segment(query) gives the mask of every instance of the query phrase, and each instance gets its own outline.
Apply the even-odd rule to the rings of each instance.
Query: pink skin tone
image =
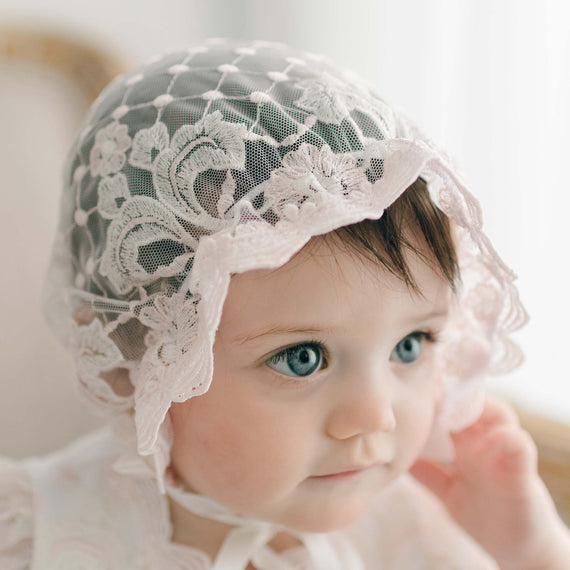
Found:
[[[422,339],[420,357],[410,365],[394,358],[394,348],[411,333],[442,328],[446,315],[420,318],[424,313],[447,311],[450,295],[449,285],[416,257],[409,260],[412,271],[421,284],[425,299],[410,293],[404,283],[372,262],[317,239],[309,247],[277,270],[258,270],[232,276],[214,346],[214,377],[208,393],[171,407],[174,436],[172,468],[186,488],[212,498],[237,512],[305,531],[329,531],[347,526],[363,514],[375,495],[408,470],[424,446],[432,425],[437,390],[433,364],[434,345]],[[309,377],[291,378],[269,367],[265,361],[288,346],[317,340],[327,348],[326,365]],[[277,328],[289,330],[244,341],[244,337]]]
[[[444,327],[451,294],[448,283],[413,255],[407,258],[414,277],[421,286],[423,297],[409,291],[404,283],[371,261],[361,259],[339,245],[313,240],[309,246],[277,270],[255,270],[232,277],[214,347],[214,377],[208,393],[171,407],[170,414],[174,431],[171,469],[185,489],[211,497],[236,512],[303,531],[322,532],[342,528],[359,519],[375,496],[413,466],[413,474],[441,497],[461,525],[492,554],[510,563],[508,556],[530,540],[542,548],[553,549],[537,521],[559,523],[536,472],[533,444],[507,412],[493,412],[495,404],[490,402],[480,423],[454,437],[458,453],[453,477],[432,463],[416,462],[431,429],[437,398],[433,344],[422,338],[418,358],[406,364],[396,349],[410,333],[437,331]],[[214,557],[229,529],[225,524],[199,518],[170,501],[174,541],[201,548]],[[316,341],[325,347],[323,365],[309,376],[290,377],[270,359],[285,348]],[[522,460],[506,464],[503,452],[485,462],[481,460],[510,442]],[[295,540],[282,533],[271,544],[277,551],[295,545]],[[513,531],[509,524],[522,520],[529,521]],[[501,537],[510,542],[505,553]],[[423,318],[430,311],[443,314]],[[520,570],[534,566],[513,566]]]
[[[452,466],[444,466],[421,460],[415,463],[411,470],[412,474],[440,498],[456,521],[488,551],[500,565],[501,570],[562,570],[570,568],[570,533],[559,518],[547,489],[537,473],[537,448],[528,433],[521,429],[517,415],[511,407],[499,399],[488,397],[482,415],[476,423],[461,432],[452,435],[457,456]]]

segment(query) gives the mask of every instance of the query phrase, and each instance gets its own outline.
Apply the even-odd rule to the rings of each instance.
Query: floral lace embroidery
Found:
[[[313,114],[320,122],[339,124],[348,118],[352,109],[359,108],[368,111],[372,105],[364,99],[361,93],[340,82],[337,78],[325,71],[319,79],[311,78],[298,83],[299,88],[303,89],[303,95],[295,102],[296,106]]]
[[[142,129],[134,135],[132,149],[128,160],[131,165],[147,170],[152,170],[154,160],[159,153],[168,147],[169,143],[169,137],[167,128],[165,124],[161,122],[157,122],[154,126],[148,129]]]
[[[291,205],[299,206],[307,201],[319,201],[318,194],[324,199],[329,195],[347,196],[354,191],[359,191],[367,182],[366,176],[362,170],[357,167],[357,159],[353,156],[348,154],[334,155],[327,144],[320,148],[304,143],[297,150],[286,154],[283,159],[283,166],[272,171],[270,179],[259,188],[264,191],[268,202],[272,204],[272,208],[280,217],[288,208],[290,215],[292,211]]]
[[[102,179],[98,186],[98,192],[99,196],[97,208],[103,218],[110,219],[114,218],[119,212],[122,205],[130,196],[126,177],[123,173],[119,173],[112,177],[106,177]]]
[[[145,338],[145,343],[149,348],[159,346],[159,358],[166,365],[172,364],[184,354],[196,338],[197,313],[194,301],[185,300],[183,295],[174,295],[170,297],[156,297],[152,306],[146,306],[141,309],[139,316],[140,321],[150,329]]]
[[[117,122],[112,122],[105,128],[97,132],[95,136],[95,143],[90,153],[90,167],[92,176],[107,176],[112,173],[119,171],[125,163],[126,158],[125,151],[131,147],[131,139],[128,135],[128,127]]]
[[[207,213],[206,207],[200,201],[194,187],[194,182],[199,174],[207,170],[243,169],[245,165],[245,150],[244,135],[246,130],[244,125],[224,121],[220,112],[216,111],[193,125],[184,125],[177,130],[172,139],[170,146],[159,155],[155,162],[154,181],[158,198],[180,217],[191,220],[195,225],[206,224],[211,225],[211,217]]]
[[[137,196],[125,202],[120,211],[120,215],[114,218],[107,232],[107,246],[104,251],[100,266],[100,275],[107,276],[117,291],[122,294],[129,292],[135,287],[150,283],[160,277],[169,277],[183,273],[192,255],[198,241],[191,236],[170,211],[153,199],[143,196]],[[160,248],[165,252],[160,265],[143,264],[142,260],[148,258],[141,254],[144,248]]]
[[[91,323],[85,326],[79,326],[73,323],[72,346],[72,352],[75,358],[78,375],[86,393],[97,398],[101,401],[115,404],[125,404],[125,398],[118,396],[101,376],[102,372],[112,370],[124,362],[122,354],[114,342],[107,336],[99,319],[95,318]]]
[[[121,353],[115,344],[108,337],[106,331],[104,331],[102,323],[97,319],[93,319],[90,323],[84,326],[75,325],[73,336],[72,334],[74,353],[81,358],[79,369],[83,376],[90,376],[95,375],[102,370],[109,370],[116,366],[122,359]]]

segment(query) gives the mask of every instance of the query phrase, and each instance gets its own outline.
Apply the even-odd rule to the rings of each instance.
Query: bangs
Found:
[[[335,237],[358,254],[370,260],[378,262],[388,271],[402,280],[415,293],[421,294],[421,290],[413,277],[404,255],[405,250],[409,250],[420,258],[433,270],[448,282],[453,292],[456,292],[457,283],[461,280],[456,250],[448,217],[434,205],[429,195],[426,183],[419,177],[394,203],[385,210],[381,218],[377,220],[366,220],[340,228],[327,235]],[[411,236],[428,247],[419,248],[410,241]]]

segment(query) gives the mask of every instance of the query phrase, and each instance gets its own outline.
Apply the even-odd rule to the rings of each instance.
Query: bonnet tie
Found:
[[[295,567],[266,545],[279,532],[286,531],[300,540],[305,547],[312,563],[312,570],[364,570],[362,559],[353,544],[339,535],[330,535],[323,533],[308,533],[295,531],[279,525],[238,515],[211,499],[167,485],[166,489],[171,498],[191,512],[199,516],[226,523],[234,526],[226,538],[214,562],[212,570],[244,570],[250,561],[260,570],[295,570]]]
[[[273,550],[267,544],[277,533],[285,531],[299,539],[303,544],[311,561],[311,570],[364,570],[363,561],[354,544],[339,533],[309,533],[296,531],[270,522],[249,518],[236,514],[226,507],[207,497],[186,491],[174,486],[166,481],[165,490],[170,497],[187,510],[201,517],[225,523],[234,526],[224,541],[212,566],[212,570],[245,570],[250,561],[260,570],[299,570],[295,566]],[[120,457],[113,466],[115,471],[121,474],[153,479],[155,475],[153,470],[139,454],[132,452]]]

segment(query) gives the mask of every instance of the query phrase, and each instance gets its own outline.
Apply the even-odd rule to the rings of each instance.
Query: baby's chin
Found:
[[[392,482],[390,477],[363,485],[317,483],[312,481],[306,482],[290,494],[277,498],[258,494],[240,493],[238,497],[233,492],[228,495],[226,487],[221,494],[202,492],[233,512],[247,518],[261,520],[287,528],[293,531],[313,533],[324,533],[343,529],[353,524],[367,512],[374,500],[383,489]]]
[[[283,513],[279,516],[261,517],[269,522],[273,522],[298,532],[319,533],[324,533],[339,530],[351,525],[363,516],[370,506],[370,501],[364,502],[356,501],[352,503],[341,500],[336,501],[332,500],[329,504],[320,506],[312,505],[308,503],[303,507],[297,508]]]
[[[366,510],[367,509],[361,509],[356,513],[352,513],[343,512],[334,517],[306,517],[305,520],[299,521],[299,524],[295,527],[290,527],[301,532],[314,533],[326,533],[343,529],[351,525],[361,518]]]

